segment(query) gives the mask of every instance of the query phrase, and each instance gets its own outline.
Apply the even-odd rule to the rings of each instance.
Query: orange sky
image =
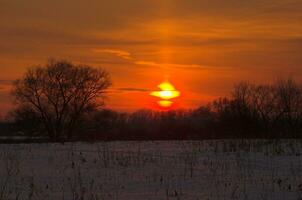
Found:
[[[236,0],[223,1],[219,0],[89,0],[0,0],[0,113],[4,113],[11,108],[12,102],[9,96],[10,81],[20,77],[27,67],[37,64],[44,64],[49,57],[68,59],[76,63],[82,63],[103,67],[111,73],[113,85],[108,96],[107,106],[122,111],[131,111],[142,108],[147,108],[153,100],[149,95],[150,90],[156,90],[158,84],[168,78],[182,94],[179,101],[181,107],[190,108],[203,104],[219,96],[228,94],[233,84],[238,81],[243,80],[254,82],[269,82],[277,78],[291,76],[301,81],[302,69],[302,0],[252,0],[248,1]]]

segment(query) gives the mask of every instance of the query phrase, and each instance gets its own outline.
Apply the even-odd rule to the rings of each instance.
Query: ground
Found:
[[[156,200],[191,199],[198,200],[239,199],[264,200],[268,199],[275,200],[281,199],[292,200],[302,199],[302,140],[283,140],[279,141],[259,140],[208,140],[206,141],[178,141],[134,142],[69,143],[61,144],[0,144],[0,200],[18,199],[57,200],[65,199],[94,200],[100,199],[129,200]]]

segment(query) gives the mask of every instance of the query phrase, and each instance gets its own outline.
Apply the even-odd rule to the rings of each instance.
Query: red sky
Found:
[[[107,107],[124,111],[130,111],[148,107],[153,100],[149,95],[150,90],[157,90],[156,86],[167,78],[182,92],[180,107],[191,108],[205,103],[219,96],[228,94],[234,83],[243,80],[254,82],[270,82],[277,78],[291,76],[301,81],[302,69],[302,0],[252,0],[248,1],[236,0],[223,1],[219,0],[89,0],[0,0],[0,113],[6,113],[13,104],[9,96],[9,89],[11,80],[21,77],[29,66],[45,63],[48,58],[60,58],[67,59],[75,63],[83,63],[98,67],[102,67],[109,71],[112,77],[113,85],[108,96]]]

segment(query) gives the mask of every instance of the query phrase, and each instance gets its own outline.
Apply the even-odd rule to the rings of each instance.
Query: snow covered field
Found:
[[[275,200],[281,199],[292,200],[302,200],[302,141],[292,140],[284,140],[277,142],[262,140],[214,140],[201,142],[185,141],[139,142],[115,142],[91,144],[87,143],[45,144],[0,144],[0,200],[18,199],[57,200],[69,199],[88,200],[108,199],[119,200],[144,200],[152,199],[156,200],[191,199],[197,200],[238,199],[264,200],[268,199]]]

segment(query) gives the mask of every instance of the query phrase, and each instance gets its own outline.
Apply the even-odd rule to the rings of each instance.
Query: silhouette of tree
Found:
[[[26,107],[39,116],[50,138],[56,140],[62,137],[72,138],[72,137],[77,126],[84,114],[104,104],[104,98],[105,90],[111,85],[109,74],[102,69],[98,68],[98,69],[85,65],[75,65],[66,61],[61,61],[51,60],[44,66],[37,66],[29,69],[25,74],[23,78],[15,81],[12,93],[19,108]]]
[[[9,113],[7,117],[9,121],[13,121],[13,127],[12,125],[13,130],[17,131],[18,133],[21,129],[22,131],[22,135],[25,136],[29,137],[36,136],[41,136],[47,134],[40,117],[31,107],[23,105],[19,105],[18,107]]]
[[[276,118],[280,121],[282,121],[284,131],[293,134],[294,137],[297,137],[298,128],[301,124],[302,114],[302,89],[301,85],[299,85],[292,79],[289,79],[285,80],[278,80],[275,86],[276,97],[278,109],[278,114]]]

